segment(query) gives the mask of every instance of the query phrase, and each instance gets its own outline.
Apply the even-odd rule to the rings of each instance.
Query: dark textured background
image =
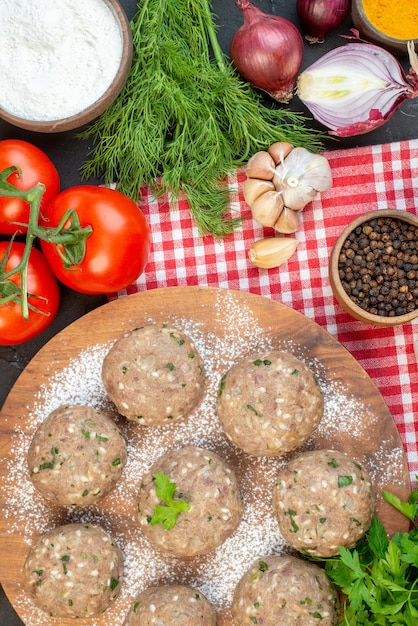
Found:
[[[70,323],[94,308],[106,302],[106,296],[86,296],[62,286],[60,310],[52,325],[43,333],[31,341],[18,346],[0,346],[0,408],[15,381],[28,362],[49,339]],[[57,167],[60,175],[62,189],[81,183],[79,169],[88,155],[89,145],[74,138],[74,132],[61,133],[48,135],[33,133],[22,130],[0,121],[0,139],[17,138],[32,142],[45,151]],[[368,134],[336,141],[329,141],[325,147],[329,149],[346,148],[391,142],[418,137],[418,99],[405,102],[402,107],[386,125]],[[233,35],[242,23],[242,17],[233,0],[213,0],[212,5],[219,26],[218,38],[222,48],[227,53]],[[320,45],[305,44],[304,58],[301,70],[332,48],[343,44],[340,34],[350,34],[351,20],[347,19],[345,23],[335,32],[327,36],[326,41]],[[300,26],[295,9],[295,0],[254,0],[254,4],[265,12],[283,16]],[[0,626],[22,626],[22,623],[11,606],[0,587]],[[130,20],[133,16],[137,5],[136,1],[122,0],[120,2]],[[292,110],[300,110],[309,117],[309,113],[295,95],[289,106]],[[400,59],[407,72],[410,68],[406,59]],[[311,126],[320,129],[319,125],[312,121]],[[98,183],[102,181],[93,180],[84,182]]]

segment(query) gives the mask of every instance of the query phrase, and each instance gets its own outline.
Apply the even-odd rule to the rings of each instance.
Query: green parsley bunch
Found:
[[[413,490],[406,503],[387,491],[383,491],[384,499],[407,517],[412,523],[410,532],[398,532],[389,540],[382,524],[375,515],[369,530],[355,548],[350,550],[340,546],[338,556],[326,560],[325,570],[330,579],[347,597],[342,616],[342,624],[349,626],[368,626],[374,624],[384,626],[394,624],[409,626],[417,626],[418,622],[418,527],[416,523],[418,515],[418,490]]]

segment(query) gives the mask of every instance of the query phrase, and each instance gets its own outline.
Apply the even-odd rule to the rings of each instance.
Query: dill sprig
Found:
[[[264,106],[260,97],[250,85],[241,80],[217,41],[215,24],[208,0],[142,0],[137,6],[137,11],[131,22],[134,49],[132,66],[125,85],[117,99],[99,118],[78,135],[81,139],[94,138],[93,148],[81,171],[83,177],[103,177],[105,184],[116,183],[121,192],[137,201],[141,185],[148,184],[156,196],[168,192],[174,201],[184,194],[200,232],[222,237],[232,232],[242,218],[232,215],[229,205],[230,198],[226,176],[249,159],[257,150],[264,150],[277,141],[286,141],[316,151],[321,148],[321,135],[305,127],[305,118],[298,113]]]

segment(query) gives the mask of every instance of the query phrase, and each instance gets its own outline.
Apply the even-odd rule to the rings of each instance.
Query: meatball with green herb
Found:
[[[375,509],[375,494],[370,476],[364,467],[344,453],[334,450],[316,450],[302,453],[291,460],[281,472],[273,489],[273,508],[282,535],[290,545],[303,554],[322,557],[327,557],[339,554],[339,545],[349,548],[353,547],[369,528]]]
[[[119,594],[123,575],[123,557],[121,551],[108,532],[99,526],[83,523],[74,523],[56,527],[43,534],[31,548],[24,564],[24,586],[31,595],[35,604],[50,616],[60,618],[90,618],[101,614],[115,601]]]
[[[143,477],[139,491],[137,508],[139,524],[144,535],[160,550],[181,557],[188,558],[207,553],[221,545],[238,528],[243,512],[243,504],[235,473],[229,465],[215,452],[192,445],[188,445],[170,452],[160,457]]]
[[[151,587],[144,590],[135,600],[122,626],[146,626],[153,624],[160,626],[216,626],[216,613],[204,595],[195,589],[185,585],[167,585],[169,586]]]
[[[127,452],[125,440],[111,415],[92,407],[81,405],[63,405],[52,411],[36,430],[28,451],[28,464],[31,480],[44,497],[57,504],[82,506],[96,503],[111,491],[120,478],[127,460]]]
[[[294,556],[284,555],[282,556],[265,556],[255,560],[240,580],[235,590],[232,603],[232,612],[234,623],[238,626],[257,624],[265,626],[293,626],[297,624],[303,626],[333,626],[337,624],[339,611],[338,595],[322,568],[315,564]]]
[[[236,446],[248,454],[258,456],[280,456],[302,445],[310,436],[317,426],[323,415],[324,403],[322,391],[314,374],[307,365],[291,353],[277,350],[250,355],[234,365],[223,377],[220,386],[217,410],[219,418],[227,436]]]
[[[105,357],[102,369],[102,379],[107,393],[121,415],[140,425],[149,426],[169,424],[182,419],[194,409],[203,397],[204,389],[204,363],[193,342],[189,337],[175,328],[166,324],[150,324],[130,331],[117,340]]]

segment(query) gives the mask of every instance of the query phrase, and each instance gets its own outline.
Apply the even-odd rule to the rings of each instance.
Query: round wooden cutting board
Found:
[[[217,607],[220,625],[233,624],[226,601],[227,580],[219,581],[200,580],[200,575],[210,576],[216,555],[210,555],[186,562],[158,555],[152,564],[153,548],[135,548],[135,542],[144,541],[135,519],[137,485],[133,462],[118,487],[91,510],[80,512],[53,506],[36,493],[27,474],[25,454],[36,427],[55,403],[81,401],[91,389],[91,404],[99,404],[97,384],[89,379],[92,368],[100,371],[100,359],[113,342],[126,331],[150,322],[172,324],[190,335],[210,365],[212,379],[219,377],[240,357],[268,348],[275,347],[293,352],[313,369],[324,391],[326,417],[305,447],[342,450],[365,465],[370,472],[378,495],[383,487],[405,499],[410,491],[408,467],[396,425],[380,393],[368,375],[350,353],[327,332],[305,316],[273,300],[242,292],[202,287],[175,287],[153,290],[115,300],[89,313],[72,324],[47,343],[26,367],[8,396],[0,416],[0,579],[14,608],[27,626],[50,626],[75,624],[71,619],[52,619],[37,609],[22,587],[22,567],[30,546],[46,529],[62,523],[86,519],[101,523],[123,544],[127,555],[126,576],[120,597],[104,614],[93,620],[78,619],[76,623],[98,626],[121,626],[134,594],[150,581],[154,584],[174,581],[193,583],[216,605],[218,595],[222,599]],[[246,478],[246,471],[257,472],[257,458],[247,458],[227,441],[216,421],[216,400],[205,404],[204,426],[199,427],[198,444],[225,453],[246,489],[251,483]],[[174,447],[197,441],[193,430],[195,422],[192,417],[178,436],[175,423],[154,435],[154,456]],[[128,441],[128,452],[137,462],[151,454],[142,426],[123,423],[122,429]],[[407,521],[378,496],[377,511],[389,534],[408,527]],[[271,481],[277,465],[277,472],[285,460],[260,461],[261,470],[258,475],[257,498],[269,492],[270,484],[262,485],[263,480]],[[245,570],[234,572],[239,557],[226,565],[230,575],[241,576]],[[247,492],[245,500],[249,507],[255,507],[256,497]],[[263,496],[259,506],[268,507],[268,497]],[[278,554],[283,547],[272,545],[271,551]],[[215,386],[209,384],[207,393],[213,395]],[[69,391],[71,380],[76,382]],[[141,565],[141,558],[149,561]]]

